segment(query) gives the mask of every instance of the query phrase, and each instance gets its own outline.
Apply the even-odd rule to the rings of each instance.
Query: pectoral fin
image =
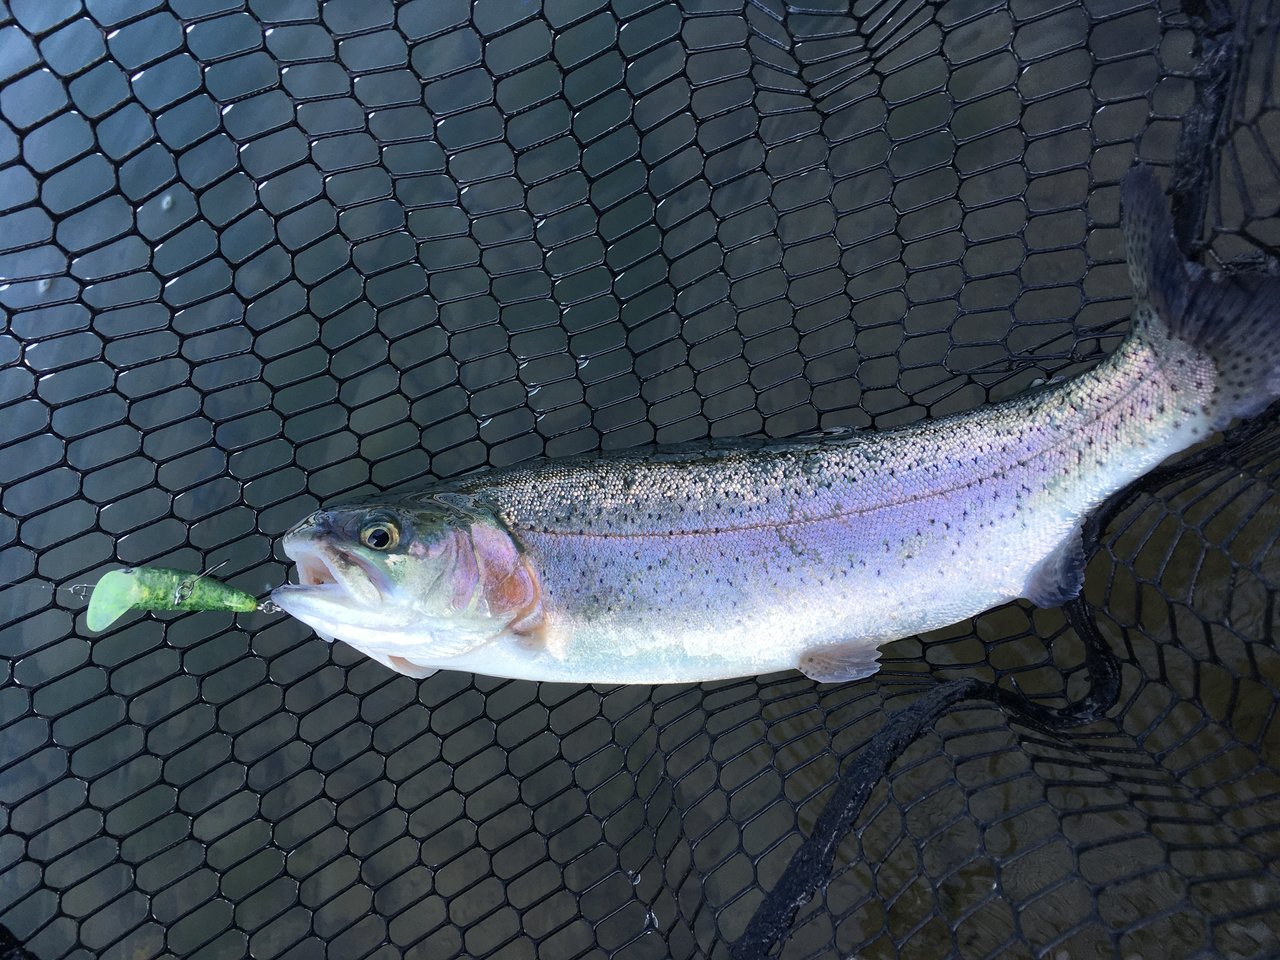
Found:
[[[1028,578],[1023,596],[1038,606],[1048,608],[1059,606],[1078,596],[1083,587],[1086,561],[1081,531],[1078,526],[1050,553],[1034,568]]]
[[[402,657],[393,655],[388,657],[389,665],[395,670],[409,677],[416,679],[425,679],[438,672],[436,668],[425,667],[410,661]]]
[[[801,655],[797,667],[807,677],[821,683],[839,683],[860,680],[875,674],[880,669],[878,645],[866,641],[859,641],[827,645],[810,649]]]
[[[431,676],[437,672],[437,668],[430,668],[419,665],[397,655],[390,655],[371,652],[367,652],[366,655],[394,671],[414,679],[424,679]]]

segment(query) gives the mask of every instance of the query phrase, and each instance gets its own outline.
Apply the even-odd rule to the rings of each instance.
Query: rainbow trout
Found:
[[[1081,522],[1104,498],[1238,417],[1256,416],[1280,393],[1276,314],[1280,304],[1280,280],[1255,274],[1215,274],[1185,261],[1176,245],[1164,198],[1151,171],[1138,167],[1123,184],[1124,228],[1134,299],[1131,332],[1115,353],[1084,375],[967,413],[902,428],[758,443],[664,448],[537,461],[323,510],[300,523],[284,537],[284,551],[296,562],[300,583],[276,589],[274,602],[327,638],[338,638],[398,672],[421,678],[440,668],[527,679],[597,683],[699,682],[797,668],[817,681],[848,681],[874,673],[880,644],[957,622],[1017,598],[1052,607],[1079,594],[1084,574]]]

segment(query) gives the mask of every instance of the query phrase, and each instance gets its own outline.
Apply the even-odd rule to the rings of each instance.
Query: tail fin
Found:
[[[1149,167],[1139,166],[1130,171],[1123,184],[1122,202],[1126,249],[1135,298],[1134,319],[1137,336],[1163,326],[1165,335],[1190,345],[1213,361],[1218,377],[1213,403],[1214,429],[1221,428],[1237,417],[1249,418],[1263,412],[1280,394],[1280,277],[1260,272],[1211,272],[1187,261],[1176,244],[1168,207],[1158,183]]]

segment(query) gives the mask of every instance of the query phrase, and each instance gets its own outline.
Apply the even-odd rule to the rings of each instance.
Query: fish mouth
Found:
[[[298,574],[299,585],[306,586],[321,586],[330,585],[341,589],[341,585],[333,568],[319,553],[304,553],[294,558]]]
[[[306,541],[290,543],[286,542],[284,552],[296,564],[299,584],[286,584],[273,592],[273,598],[288,610],[289,600],[301,597],[322,598],[330,604],[342,604],[354,607],[366,607],[384,604],[389,584],[382,572],[356,554],[337,548]]]

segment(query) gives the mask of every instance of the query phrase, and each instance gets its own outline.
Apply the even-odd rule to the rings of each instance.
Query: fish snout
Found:
[[[293,551],[311,545],[323,543],[331,539],[336,531],[330,511],[319,510],[297,523],[284,534],[282,545],[284,551],[291,559],[295,559]]]

